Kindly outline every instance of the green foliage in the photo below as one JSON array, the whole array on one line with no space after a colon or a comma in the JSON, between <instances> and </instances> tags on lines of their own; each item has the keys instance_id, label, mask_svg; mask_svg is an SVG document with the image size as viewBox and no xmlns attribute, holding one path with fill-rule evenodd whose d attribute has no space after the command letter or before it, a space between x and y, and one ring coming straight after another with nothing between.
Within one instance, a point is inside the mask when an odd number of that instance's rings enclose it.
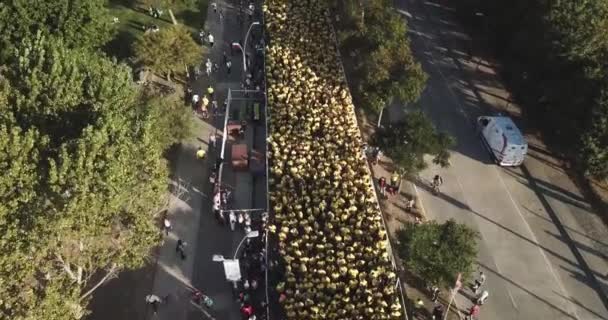
<instances>
[{"instance_id":1,"label":"green foliage","mask_svg":"<svg viewBox=\"0 0 608 320\"><path fill-rule=\"evenodd\" d=\"M150 123L156 128L156 135L158 136L160 144L166 149L175 144L192 137L194 130L194 124L191 109L184 107L183 102L178 95L172 95L164 98L152 97L146 97L147 101L140 107L148 109Z\"/></svg>"},{"instance_id":2,"label":"green foliage","mask_svg":"<svg viewBox=\"0 0 608 320\"><path fill-rule=\"evenodd\" d=\"M423 156L429 154L434 156L433 162L444 167L448 166L450 154L448 149L452 147L455 143L453 138L443 133L438 133L428 118L421 111L416 111L407 114L404 121L390 125L384 128L380 128L375 134L373 143L380 147L393 161L404 174L414 174L427 167Z\"/></svg>"},{"instance_id":3,"label":"green foliage","mask_svg":"<svg viewBox=\"0 0 608 320\"><path fill-rule=\"evenodd\" d=\"M342 52L357 52L357 57L354 66L354 75L351 79L353 87L353 95L357 103L373 111L378 112L394 99L404 103L416 102L422 92L427 78L420 65L414 59L410 49L405 20L395 12L390 1L380 0L363 1L355 0L350 0L342 4L334 4L341 22L337 24L337 30Z\"/></svg>"},{"instance_id":4,"label":"green foliage","mask_svg":"<svg viewBox=\"0 0 608 320\"><path fill-rule=\"evenodd\" d=\"M608 115L604 110L606 100L604 96L608 74L608 0L550 1L503 0L499 1L464 0L455 2L458 12L473 29L487 31L505 66L505 76L516 96L527 109L527 113L545 133L547 138L565 154L576 160L586 173L601 178L606 176L608 165L606 158L605 125ZM477 11L483 11L485 18L475 16Z\"/></svg>"},{"instance_id":5,"label":"green foliage","mask_svg":"<svg viewBox=\"0 0 608 320\"><path fill-rule=\"evenodd\" d=\"M600 99L591 114L590 129L583 137L583 141L582 154L583 160L586 165L586 173L590 175L604 179L608 178L608 96L608 92L603 91Z\"/></svg>"},{"instance_id":6,"label":"green foliage","mask_svg":"<svg viewBox=\"0 0 608 320\"><path fill-rule=\"evenodd\" d=\"M147 33L135 43L134 51L138 60L156 72L166 74L169 78L171 73L177 70L185 70L185 66L197 64L202 59L202 48L196 43L187 29L180 25L175 25L168 28L155 32Z\"/></svg>"},{"instance_id":7,"label":"green foliage","mask_svg":"<svg viewBox=\"0 0 608 320\"><path fill-rule=\"evenodd\" d=\"M421 224L406 223L397 233L397 246L398 254L408 268L429 283L444 287L453 287L458 273L462 273L462 279L467 279L473 272L477 254L477 243L478 233L466 225L457 223L452 219L442 224L432 221Z\"/></svg>"},{"instance_id":8,"label":"green foliage","mask_svg":"<svg viewBox=\"0 0 608 320\"><path fill-rule=\"evenodd\" d=\"M167 138L167 133L172 133L171 124L160 116L164 111L173 114L174 107L160 109L168 104L143 99L132 82L130 68L78 49L67 49L62 41L48 41L40 36L33 41L23 41L15 58L10 60L0 80L0 166L4 173L0 181L0 249L3 253L0 259L0 318L21 319L56 319L79 318L85 315L82 306L88 300L81 297L106 271L140 266L148 256L149 250L159 239L152 217L165 202L168 168L162 157L163 150L175 140Z\"/></svg>"},{"instance_id":9,"label":"green foliage","mask_svg":"<svg viewBox=\"0 0 608 320\"><path fill-rule=\"evenodd\" d=\"M99 47L111 39L112 31L111 20L105 7L106 0L64 0L42 1L20 0L1 1L0 10L0 51L5 57L12 52L11 48L18 44L25 38L34 36L37 32L62 38L65 44L70 47Z\"/></svg>"}]
</instances>

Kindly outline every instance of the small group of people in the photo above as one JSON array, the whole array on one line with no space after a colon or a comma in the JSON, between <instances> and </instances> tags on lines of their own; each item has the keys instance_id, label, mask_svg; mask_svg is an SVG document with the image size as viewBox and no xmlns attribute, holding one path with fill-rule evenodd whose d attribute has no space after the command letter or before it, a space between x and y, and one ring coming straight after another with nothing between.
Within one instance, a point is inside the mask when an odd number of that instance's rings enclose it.
<instances>
[{"instance_id":1,"label":"small group of people","mask_svg":"<svg viewBox=\"0 0 608 320\"><path fill-rule=\"evenodd\" d=\"M241 211L235 212L235 210L230 210L228 213L228 218L229 224L231 231L235 231L237 225L241 227L246 233L250 232L252 230L251 223L251 217L250 213Z\"/></svg>"},{"instance_id":2,"label":"small group of people","mask_svg":"<svg viewBox=\"0 0 608 320\"><path fill-rule=\"evenodd\" d=\"M399 191L399 184L400 176L396 173L394 173L391 177L390 184L387 184L387 181L385 177L380 177L378 180L378 185L381 196L388 198L389 195L396 195Z\"/></svg>"},{"instance_id":3,"label":"small group of people","mask_svg":"<svg viewBox=\"0 0 608 320\"><path fill-rule=\"evenodd\" d=\"M264 241L265 237L262 235L255 238L247 238L243 250L240 255L239 259L243 270L244 280L241 285L236 287L237 291L237 299L240 304L240 309L243 319L253 320L254 319L265 319L266 313L266 304L263 293L258 291L261 282L264 278L264 273L266 269L266 254ZM263 225L256 225L256 227L260 227L261 233L265 233Z\"/></svg>"},{"instance_id":4,"label":"small group of people","mask_svg":"<svg viewBox=\"0 0 608 320\"><path fill-rule=\"evenodd\" d=\"M178 237L176 244L175 250L177 254L181 257L182 260L185 260L187 255L186 254L186 249L185 249L187 244L186 242L179 238ZM165 210L162 217L163 221L162 225L162 229L165 234L166 237L168 237L170 232L173 228L171 221L168 216L167 210L166 212Z\"/></svg>"},{"instance_id":5,"label":"small group of people","mask_svg":"<svg viewBox=\"0 0 608 320\"><path fill-rule=\"evenodd\" d=\"M489 291L487 290L480 291L486 280L486 276L483 271L480 271L479 276L474 281L471 287L475 297L473 300L473 305L466 311L465 318L467 320L473 320L478 319L482 305L486 302L489 296ZM431 315L433 320L443 320L446 311L443 306L439 301L440 290L436 285L431 287L427 287L431 294L431 300L434 305ZM414 304L414 318L422 316L424 307L424 302L419 297Z\"/></svg>"},{"instance_id":6,"label":"small group of people","mask_svg":"<svg viewBox=\"0 0 608 320\"><path fill-rule=\"evenodd\" d=\"M211 102L213 115L216 115L219 110L218 103L215 99L214 90L213 86L209 85L205 93L202 97L202 99L200 95L193 92L191 87L186 88L186 96L190 98L193 110L200 113L201 117L204 119L208 119L209 117L208 107Z\"/></svg>"},{"instance_id":7,"label":"small group of people","mask_svg":"<svg viewBox=\"0 0 608 320\"><path fill-rule=\"evenodd\" d=\"M481 307L487 300L489 296L489 290L483 290L480 294L479 292L486 281L486 276L483 271L480 271L479 276L475 279L473 284L471 288L475 296L476 296L474 300L474 304L468 311L466 320L472 320L477 318L480 312Z\"/></svg>"},{"instance_id":8,"label":"small group of people","mask_svg":"<svg viewBox=\"0 0 608 320\"><path fill-rule=\"evenodd\" d=\"M162 16L163 12L164 11L155 7L149 7L148 10L149 15L157 19L158 19Z\"/></svg>"}]
</instances>

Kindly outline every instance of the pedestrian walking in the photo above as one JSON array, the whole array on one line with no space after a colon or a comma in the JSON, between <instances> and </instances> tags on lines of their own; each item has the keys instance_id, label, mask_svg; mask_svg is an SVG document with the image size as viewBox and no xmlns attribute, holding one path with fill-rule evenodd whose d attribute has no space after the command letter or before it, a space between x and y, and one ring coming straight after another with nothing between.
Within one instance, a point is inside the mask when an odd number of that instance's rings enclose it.
<instances>
[{"instance_id":1,"label":"pedestrian walking","mask_svg":"<svg viewBox=\"0 0 608 320\"><path fill-rule=\"evenodd\" d=\"M213 209L214 215L217 219L219 217L220 213L220 203L214 202L212 209Z\"/></svg>"},{"instance_id":2,"label":"pedestrian walking","mask_svg":"<svg viewBox=\"0 0 608 320\"><path fill-rule=\"evenodd\" d=\"M407 212L411 212L415 205L415 200L412 198L406 202L406 210Z\"/></svg>"},{"instance_id":3,"label":"pedestrian walking","mask_svg":"<svg viewBox=\"0 0 608 320\"><path fill-rule=\"evenodd\" d=\"M440 304L434 307L432 314L433 320L443 320L444 312L443 306Z\"/></svg>"},{"instance_id":4,"label":"pedestrian walking","mask_svg":"<svg viewBox=\"0 0 608 320\"><path fill-rule=\"evenodd\" d=\"M223 12L220 8L219 13L219 18L220 22L223 20L224 16Z\"/></svg>"},{"instance_id":5,"label":"pedestrian walking","mask_svg":"<svg viewBox=\"0 0 608 320\"><path fill-rule=\"evenodd\" d=\"M383 196L385 196L386 182L386 178L382 177L380 177L378 183L380 191L380 194Z\"/></svg>"},{"instance_id":6,"label":"pedestrian walking","mask_svg":"<svg viewBox=\"0 0 608 320\"><path fill-rule=\"evenodd\" d=\"M216 2L212 2L211 4L212 10L213 8L214 13L217 13L217 4Z\"/></svg>"},{"instance_id":7,"label":"pedestrian walking","mask_svg":"<svg viewBox=\"0 0 608 320\"><path fill-rule=\"evenodd\" d=\"M209 103L209 99L205 96L203 96L201 107L201 114L203 119L207 119L208 117L207 107Z\"/></svg>"},{"instance_id":8,"label":"pedestrian walking","mask_svg":"<svg viewBox=\"0 0 608 320\"><path fill-rule=\"evenodd\" d=\"M219 107L218 109L218 104L216 100L213 100L212 103L212 115L215 116L217 115L218 111Z\"/></svg>"},{"instance_id":9,"label":"pedestrian walking","mask_svg":"<svg viewBox=\"0 0 608 320\"><path fill-rule=\"evenodd\" d=\"M193 94L192 97L192 102L193 108L196 108L198 103L200 99L199 95L197 94Z\"/></svg>"},{"instance_id":10,"label":"pedestrian walking","mask_svg":"<svg viewBox=\"0 0 608 320\"><path fill-rule=\"evenodd\" d=\"M484 290L478 298L477 300L477 304L479 305L483 305L486 301L489 296L489 292L486 290Z\"/></svg>"},{"instance_id":11,"label":"pedestrian walking","mask_svg":"<svg viewBox=\"0 0 608 320\"><path fill-rule=\"evenodd\" d=\"M201 160L205 158L206 153L205 149L204 151L200 145L196 153L196 158L199 160Z\"/></svg>"},{"instance_id":12,"label":"pedestrian walking","mask_svg":"<svg viewBox=\"0 0 608 320\"><path fill-rule=\"evenodd\" d=\"M208 40L210 47L213 47L214 43L214 38L212 34L210 32L208 35Z\"/></svg>"},{"instance_id":13,"label":"pedestrian walking","mask_svg":"<svg viewBox=\"0 0 608 320\"><path fill-rule=\"evenodd\" d=\"M380 150L379 147L374 147L371 152L371 162L374 166L375 165L378 163L378 159L380 154Z\"/></svg>"},{"instance_id":14,"label":"pedestrian walking","mask_svg":"<svg viewBox=\"0 0 608 320\"><path fill-rule=\"evenodd\" d=\"M212 73L212 69L213 65L212 61L208 58L205 63L206 71L206 72L208 76Z\"/></svg>"},{"instance_id":15,"label":"pedestrian walking","mask_svg":"<svg viewBox=\"0 0 608 320\"><path fill-rule=\"evenodd\" d=\"M471 320L478 317L480 312L480 307L478 304L474 304L468 311L468 313L466 319L467 320Z\"/></svg>"},{"instance_id":16,"label":"pedestrian walking","mask_svg":"<svg viewBox=\"0 0 608 320\"><path fill-rule=\"evenodd\" d=\"M245 225L244 229L246 234L250 233L252 231L251 226L251 218L249 213L246 213L244 219Z\"/></svg>"},{"instance_id":17,"label":"pedestrian walking","mask_svg":"<svg viewBox=\"0 0 608 320\"><path fill-rule=\"evenodd\" d=\"M230 74L231 73L231 69L232 63L230 60L227 60L226 63L227 74Z\"/></svg>"},{"instance_id":18,"label":"pedestrian walking","mask_svg":"<svg viewBox=\"0 0 608 320\"><path fill-rule=\"evenodd\" d=\"M398 187L399 179L400 178L398 173L396 172L395 171L391 177L391 185L397 188Z\"/></svg>"},{"instance_id":19,"label":"pedestrian walking","mask_svg":"<svg viewBox=\"0 0 608 320\"><path fill-rule=\"evenodd\" d=\"M157 314L159 305L164 301L159 297L157 295L151 294L149 296L148 294L145 298L146 303L150 305L152 307L154 315L155 314Z\"/></svg>"},{"instance_id":20,"label":"pedestrian walking","mask_svg":"<svg viewBox=\"0 0 608 320\"><path fill-rule=\"evenodd\" d=\"M201 71L199 66L196 66L194 69L194 79L197 80L199 78Z\"/></svg>"},{"instance_id":21,"label":"pedestrian walking","mask_svg":"<svg viewBox=\"0 0 608 320\"><path fill-rule=\"evenodd\" d=\"M475 279L473 287L474 294L476 295L481 287L485 282L486 281L486 277L484 273L481 271L480 270L479 278Z\"/></svg>"},{"instance_id":22,"label":"pedestrian walking","mask_svg":"<svg viewBox=\"0 0 608 320\"><path fill-rule=\"evenodd\" d=\"M219 191L214 194L213 201L214 207L217 207L219 209L221 206L221 191Z\"/></svg>"},{"instance_id":23,"label":"pedestrian walking","mask_svg":"<svg viewBox=\"0 0 608 320\"><path fill-rule=\"evenodd\" d=\"M207 93L209 94L210 98L213 98L214 92L214 90L212 86L210 84L207 88Z\"/></svg>"},{"instance_id":24,"label":"pedestrian walking","mask_svg":"<svg viewBox=\"0 0 608 320\"><path fill-rule=\"evenodd\" d=\"M432 297L431 299L433 303L436 303L438 301L440 290L437 286L433 286L432 289Z\"/></svg>"},{"instance_id":25,"label":"pedestrian walking","mask_svg":"<svg viewBox=\"0 0 608 320\"><path fill-rule=\"evenodd\" d=\"M237 220L236 215L232 209L229 214L229 222L231 231L234 231L235 229L235 225Z\"/></svg>"},{"instance_id":26,"label":"pedestrian walking","mask_svg":"<svg viewBox=\"0 0 608 320\"><path fill-rule=\"evenodd\" d=\"M211 186L213 187L215 183L216 179L216 173L214 172L212 172L209 177L209 181Z\"/></svg>"},{"instance_id":27,"label":"pedestrian walking","mask_svg":"<svg viewBox=\"0 0 608 320\"><path fill-rule=\"evenodd\" d=\"M241 313L245 319L249 319L254 313L254 310L252 306L248 304L244 304L240 309Z\"/></svg>"},{"instance_id":28,"label":"pedestrian walking","mask_svg":"<svg viewBox=\"0 0 608 320\"><path fill-rule=\"evenodd\" d=\"M169 232L171 229L172 228L170 220L168 218L164 218L163 227L164 230L167 237L169 234Z\"/></svg>"},{"instance_id":29,"label":"pedestrian walking","mask_svg":"<svg viewBox=\"0 0 608 320\"><path fill-rule=\"evenodd\" d=\"M226 53L226 51L223 51L223 62L225 65L226 61L227 63L228 57Z\"/></svg>"},{"instance_id":30,"label":"pedestrian walking","mask_svg":"<svg viewBox=\"0 0 608 320\"><path fill-rule=\"evenodd\" d=\"M241 226L243 226L244 220L244 214L243 212L239 212L237 218L238 224Z\"/></svg>"},{"instance_id":31,"label":"pedestrian walking","mask_svg":"<svg viewBox=\"0 0 608 320\"><path fill-rule=\"evenodd\" d=\"M182 260L185 260L186 258L185 248L186 244L187 243L180 239L177 240L176 249L176 253L180 253L179 254Z\"/></svg>"},{"instance_id":32,"label":"pedestrian walking","mask_svg":"<svg viewBox=\"0 0 608 320\"><path fill-rule=\"evenodd\" d=\"M423 312L422 311L424 308L424 302L419 298L418 298L415 304L415 310L414 315L417 317L419 317L420 314L421 316Z\"/></svg>"},{"instance_id":33,"label":"pedestrian walking","mask_svg":"<svg viewBox=\"0 0 608 320\"><path fill-rule=\"evenodd\" d=\"M192 88L189 85L186 90L186 96L185 103L187 104L188 101L191 101L193 94Z\"/></svg>"},{"instance_id":34,"label":"pedestrian walking","mask_svg":"<svg viewBox=\"0 0 608 320\"><path fill-rule=\"evenodd\" d=\"M215 133L211 133L209 137L209 142L211 146L215 148L216 144L216 135Z\"/></svg>"}]
</instances>

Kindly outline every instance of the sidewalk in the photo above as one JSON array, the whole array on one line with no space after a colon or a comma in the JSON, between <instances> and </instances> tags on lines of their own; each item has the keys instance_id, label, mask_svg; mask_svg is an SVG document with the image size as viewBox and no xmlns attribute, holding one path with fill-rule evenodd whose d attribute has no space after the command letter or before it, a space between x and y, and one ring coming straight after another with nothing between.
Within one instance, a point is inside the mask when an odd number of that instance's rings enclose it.
<instances>
[{"instance_id":1,"label":"sidewalk","mask_svg":"<svg viewBox=\"0 0 608 320\"><path fill-rule=\"evenodd\" d=\"M215 164L221 144L224 115L219 114L206 120L196 116L195 137L188 141L184 141L179 149L173 182L174 189L183 190L173 194L182 194L180 198L173 196L168 213L173 228L159 250L156 271L152 293L161 297L168 296L168 303L161 305L156 316L149 309L146 319L166 319L175 320L198 319L215 319L222 320L241 319L238 302L234 299L231 286L225 279L222 263L212 261L212 256L218 254L231 258L237 246L243 237L243 231L231 232L227 226L220 225L212 214L212 203L213 191L208 179L210 171ZM203 74L191 84L194 93L203 96L209 84L213 85L215 98L220 109L227 97L228 89L237 90L241 89L242 69L242 56L240 51L231 57L230 43L242 41L249 23L245 14L245 23L240 27L236 15L238 9L225 1L215 1L217 8L223 12L223 19L214 11L210 0L204 29L214 35L215 42L208 55L201 59L201 70L205 70L204 63L208 58L219 66L219 70L212 74L210 78ZM238 180L228 173L228 177L236 188L234 194L240 206L251 206L254 180L244 178ZM210 309L201 308L191 303L191 299L189 287L197 288L213 299L215 305ZM175 250L177 239L181 239L187 243L186 249L187 259L181 260ZM227 53L232 62L232 72L228 74L223 61L223 52ZM195 153L200 145L207 150L207 155L202 161L195 158ZM217 148L207 145L211 133L217 133ZM229 153L225 157L228 161L223 167L229 167Z\"/></svg>"},{"instance_id":2,"label":"sidewalk","mask_svg":"<svg viewBox=\"0 0 608 320\"><path fill-rule=\"evenodd\" d=\"M405 222L414 222L417 216L424 222L427 218L422 204L419 200L417 188L415 184L407 180L401 179L399 186L399 191L396 195L392 195L387 197L380 195L377 188L376 191L378 195L379 203L387 225L389 238L394 247L396 243L395 234ZM425 290L425 284L408 272L402 267L402 263L398 263L399 273L399 277L402 282L406 297L409 302L406 306L408 311L414 310L413 303L419 298L423 300L428 313L429 318L434 305L430 298L430 293ZM376 189L378 186L378 179L384 177L388 183L396 168L394 166L391 159L381 154L378 159L378 164L370 166ZM357 114L358 120L364 141L369 141L376 128L377 123L358 110ZM405 116L402 106L394 105L388 107L384 110L385 114L382 121L383 125L393 122L397 122ZM439 301L446 307L449 299L449 292L442 292ZM415 201L415 206L409 213L406 209L406 202L413 198ZM448 318L450 320L460 319L459 314L450 311ZM395 253L395 259L400 262L399 258ZM457 307L454 304L452 310ZM414 319L410 315L409 319Z\"/></svg>"}]
</instances>

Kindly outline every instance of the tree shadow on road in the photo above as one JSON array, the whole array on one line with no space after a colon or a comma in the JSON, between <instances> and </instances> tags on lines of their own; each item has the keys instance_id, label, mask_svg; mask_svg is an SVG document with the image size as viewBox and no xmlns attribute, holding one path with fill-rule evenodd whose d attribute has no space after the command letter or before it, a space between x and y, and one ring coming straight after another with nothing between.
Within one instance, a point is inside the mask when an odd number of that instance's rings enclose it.
<instances>
[{"instance_id":1,"label":"tree shadow on road","mask_svg":"<svg viewBox=\"0 0 608 320\"><path fill-rule=\"evenodd\" d=\"M487 265L484 264L478 261L479 265L485 269L489 273L491 273L502 279L510 284L526 293L533 298L557 311L561 313L569 319L578 320L575 316L572 315L567 311L547 300L539 296L518 283L502 275L501 273Z\"/></svg>"}]
</instances>

